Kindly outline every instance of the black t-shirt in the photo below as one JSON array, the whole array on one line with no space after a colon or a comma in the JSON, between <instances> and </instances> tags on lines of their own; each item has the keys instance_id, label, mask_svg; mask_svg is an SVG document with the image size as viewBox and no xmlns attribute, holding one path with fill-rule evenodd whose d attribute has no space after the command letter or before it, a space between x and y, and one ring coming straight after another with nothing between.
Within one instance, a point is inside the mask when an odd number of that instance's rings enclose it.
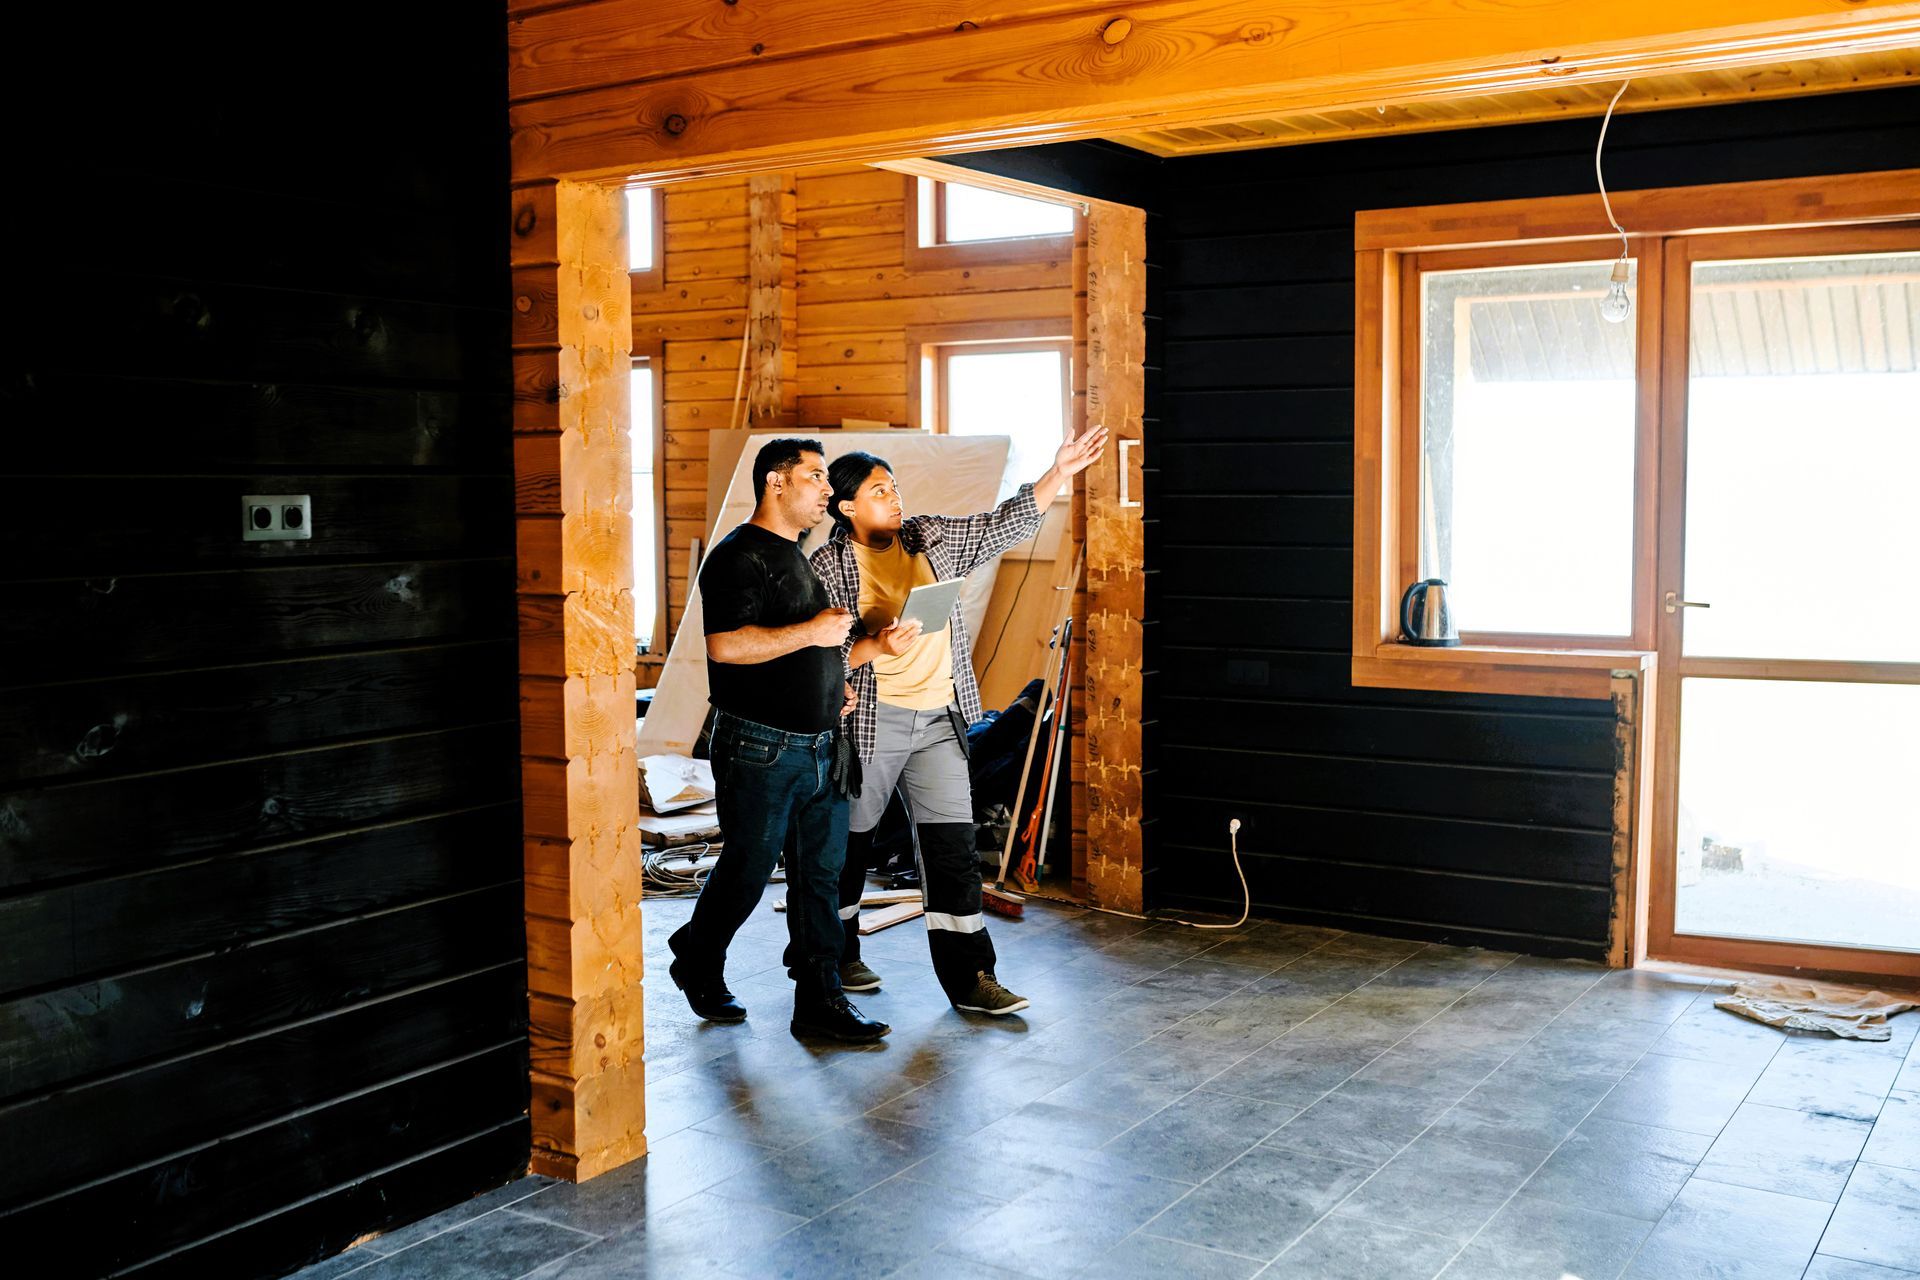
<instances>
[{"instance_id":1,"label":"black t-shirt","mask_svg":"<svg viewBox=\"0 0 1920 1280\"><path fill-rule=\"evenodd\" d=\"M707 556L699 574L706 635L720 634L749 626L779 627L805 621L831 606L827 592L794 542L750 523L743 523L718 542ZM730 664L707 659L710 699L715 707L739 717L789 732L816 733L835 728L844 699L842 655L839 646L809 646L764 663Z\"/></svg>"}]
</instances>

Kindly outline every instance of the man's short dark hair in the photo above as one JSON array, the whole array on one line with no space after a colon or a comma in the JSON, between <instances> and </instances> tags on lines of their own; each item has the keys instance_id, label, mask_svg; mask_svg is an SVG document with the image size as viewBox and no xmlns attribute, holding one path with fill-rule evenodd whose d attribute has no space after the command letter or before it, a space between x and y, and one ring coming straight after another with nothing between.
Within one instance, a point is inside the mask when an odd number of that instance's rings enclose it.
<instances>
[{"instance_id":1,"label":"man's short dark hair","mask_svg":"<svg viewBox=\"0 0 1920 1280\"><path fill-rule=\"evenodd\" d=\"M777 472L786 475L808 452L824 456L823 446L819 440L800 438L777 438L764 444L755 456L753 467L753 487L756 506L763 500L766 484L768 472Z\"/></svg>"}]
</instances>

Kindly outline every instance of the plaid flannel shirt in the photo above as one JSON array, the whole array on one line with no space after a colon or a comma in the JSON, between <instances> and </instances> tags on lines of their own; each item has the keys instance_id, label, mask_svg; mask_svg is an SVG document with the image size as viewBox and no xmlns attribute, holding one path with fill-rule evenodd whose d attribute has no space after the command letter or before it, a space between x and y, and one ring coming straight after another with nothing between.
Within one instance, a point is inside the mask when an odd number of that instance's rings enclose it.
<instances>
[{"instance_id":1,"label":"plaid flannel shirt","mask_svg":"<svg viewBox=\"0 0 1920 1280\"><path fill-rule=\"evenodd\" d=\"M1036 535L1043 521L1029 482L992 511L965 517L922 515L904 519L898 536L908 554L925 554L937 581L964 576L1008 549ZM831 604L859 614L859 567L848 531L837 526L828 541L810 557L811 566L826 586ZM959 708L969 726L983 717L978 682L973 669L970 639L957 602L950 616L952 671ZM876 681L871 662L847 674L859 700L853 715L854 737L861 763L872 762L877 737ZM842 648L843 668L854 641L866 634L857 618Z\"/></svg>"}]
</instances>

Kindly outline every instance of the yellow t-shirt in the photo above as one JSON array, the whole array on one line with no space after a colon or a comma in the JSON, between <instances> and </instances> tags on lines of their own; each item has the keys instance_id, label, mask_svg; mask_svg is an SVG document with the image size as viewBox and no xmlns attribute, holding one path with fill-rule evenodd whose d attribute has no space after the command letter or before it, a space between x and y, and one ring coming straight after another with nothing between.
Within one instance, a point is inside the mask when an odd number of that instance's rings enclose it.
<instances>
[{"instance_id":1,"label":"yellow t-shirt","mask_svg":"<svg viewBox=\"0 0 1920 1280\"><path fill-rule=\"evenodd\" d=\"M951 627L945 624L936 632L925 632L898 658L883 653L873 661L878 700L887 704L913 710L935 710L948 706L955 697L951 666ZM897 536L885 551L853 544L860 575L858 610L864 630L872 636L899 617L912 588L937 581L926 556L908 554Z\"/></svg>"}]
</instances>

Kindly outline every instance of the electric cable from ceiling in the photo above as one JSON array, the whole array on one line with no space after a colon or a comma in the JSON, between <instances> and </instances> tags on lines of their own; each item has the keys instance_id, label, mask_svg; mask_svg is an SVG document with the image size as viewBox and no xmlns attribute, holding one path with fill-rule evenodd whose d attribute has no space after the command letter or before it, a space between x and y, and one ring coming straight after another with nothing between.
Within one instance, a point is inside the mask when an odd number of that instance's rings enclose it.
<instances>
[{"instance_id":1,"label":"electric cable from ceiling","mask_svg":"<svg viewBox=\"0 0 1920 1280\"><path fill-rule=\"evenodd\" d=\"M1617 324L1625 322L1632 310L1632 300L1628 289L1630 253L1630 245L1627 233L1615 217L1605 183L1602 162L1605 140L1617 104L1631 83L1630 79L1623 82L1608 104L1596 144L1594 159L1596 181L1608 221L1621 240L1621 252L1611 269L1608 289L1598 307L1604 321Z\"/></svg>"}]
</instances>

